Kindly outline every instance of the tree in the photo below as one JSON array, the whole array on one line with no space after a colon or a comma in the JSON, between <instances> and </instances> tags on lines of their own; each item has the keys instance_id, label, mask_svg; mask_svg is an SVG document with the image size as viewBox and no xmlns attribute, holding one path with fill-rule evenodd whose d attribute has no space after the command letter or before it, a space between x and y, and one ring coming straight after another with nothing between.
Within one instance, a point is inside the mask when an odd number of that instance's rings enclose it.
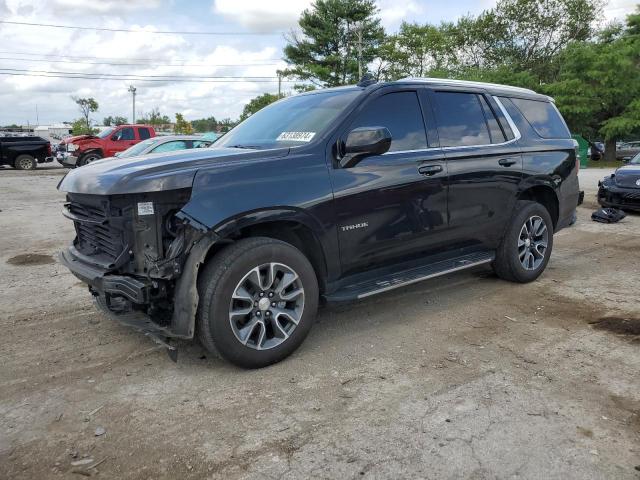
<instances>
[{"instance_id":1,"label":"tree","mask_svg":"<svg viewBox=\"0 0 640 480\"><path fill-rule=\"evenodd\" d=\"M74 121L71 126L73 135L92 135L97 134L98 130L87 126L86 119L81 118Z\"/></svg>"},{"instance_id":2,"label":"tree","mask_svg":"<svg viewBox=\"0 0 640 480\"><path fill-rule=\"evenodd\" d=\"M174 133L179 134L193 134L193 129L191 123L185 120L183 115L179 113L175 114L176 119L174 129Z\"/></svg>"},{"instance_id":3,"label":"tree","mask_svg":"<svg viewBox=\"0 0 640 480\"><path fill-rule=\"evenodd\" d=\"M278 96L273 94L267 93L258 96L249 101L244 107L241 115L239 120L243 121L247 118L261 109L274 102L278 100Z\"/></svg>"},{"instance_id":4,"label":"tree","mask_svg":"<svg viewBox=\"0 0 640 480\"><path fill-rule=\"evenodd\" d=\"M97 112L99 107L99 106L95 99L91 98L86 98L72 97L73 101L77 104L80 110L85 123L86 130L89 131L91 130L91 122L90 117L91 113Z\"/></svg>"},{"instance_id":5,"label":"tree","mask_svg":"<svg viewBox=\"0 0 640 480\"><path fill-rule=\"evenodd\" d=\"M211 117L200 119L194 120L191 122L193 129L197 132L207 132L216 131L218 124L216 120L213 116L209 116Z\"/></svg>"},{"instance_id":6,"label":"tree","mask_svg":"<svg viewBox=\"0 0 640 480\"><path fill-rule=\"evenodd\" d=\"M158 107L154 107L149 114L141 113L140 117L136 123L143 124L148 124L154 126L164 125L171 124L171 119L166 115L161 114Z\"/></svg>"},{"instance_id":7,"label":"tree","mask_svg":"<svg viewBox=\"0 0 640 480\"><path fill-rule=\"evenodd\" d=\"M367 65L377 57L379 48L384 38L384 30L377 15L378 11L374 0L316 0L310 9L303 11L299 20L302 36L292 33L284 50L284 59L291 67L284 71L285 76L293 76L303 80L309 80L316 85L330 87L358 82L358 65L360 60L364 73Z\"/></svg>"},{"instance_id":8,"label":"tree","mask_svg":"<svg viewBox=\"0 0 640 480\"><path fill-rule=\"evenodd\" d=\"M115 126L127 124L129 120L125 117L121 116L108 116L103 119L103 125L106 126L110 126L115 125Z\"/></svg>"},{"instance_id":9,"label":"tree","mask_svg":"<svg viewBox=\"0 0 640 480\"><path fill-rule=\"evenodd\" d=\"M640 133L640 36L637 32L640 24L640 6L637 13L629 16L625 27L617 34L611 35L611 30L607 30L604 37L588 42L577 42L564 51L559 61L560 68L558 81L548 86L547 91L555 97L557 104L573 131L589 136L601 136L605 141L605 160L614 160L616 140Z\"/></svg>"}]
</instances>

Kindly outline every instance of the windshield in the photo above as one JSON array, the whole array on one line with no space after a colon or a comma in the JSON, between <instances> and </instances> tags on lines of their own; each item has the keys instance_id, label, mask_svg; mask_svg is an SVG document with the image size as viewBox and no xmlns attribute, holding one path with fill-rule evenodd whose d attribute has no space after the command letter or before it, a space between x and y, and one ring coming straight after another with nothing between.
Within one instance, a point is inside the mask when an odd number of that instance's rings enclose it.
<instances>
[{"instance_id":1,"label":"windshield","mask_svg":"<svg viewBox=\"0 0 640 480\"><path fill-rule=\"evenodd\" d=\"M118 156L118 158L126 158L135 156L140 154L147 148L159 139L150 139L141 142L133 146L122 152Z\"/></svg>"},{"instance_id":2,"label":"windshield","mask_svg":"<svg viewBox=\"0 0 640 480\"><path fill-rule=\"evenodd\" d=\"M632 164L636 165L640 165L640 153L638 153L631 159L629 163Z\"/></svg>"},{"instance_id":3,"label":"windshield","mask_svg":"<svg viewBox=\"0 0 640 480\"><path fill-rule=\"evenodd\" d=\"M267 148L302 145L321 135L333 120L362 92L358 89L351 89L296 96L281 100L264 108L251 116L216 142L211 148L231 147L238 148Z\"/></svg>"},{"instance_id":4,"label":"windshield","mask_svg":"<svg viewBox=\"0 0 640 480\"><path fill-rule=\"evenodd\" d=\"M97 134L97 137L101 138L105 138L109 136L115 129L116 128L110 127Z\"/></svg>"}]
</instances>

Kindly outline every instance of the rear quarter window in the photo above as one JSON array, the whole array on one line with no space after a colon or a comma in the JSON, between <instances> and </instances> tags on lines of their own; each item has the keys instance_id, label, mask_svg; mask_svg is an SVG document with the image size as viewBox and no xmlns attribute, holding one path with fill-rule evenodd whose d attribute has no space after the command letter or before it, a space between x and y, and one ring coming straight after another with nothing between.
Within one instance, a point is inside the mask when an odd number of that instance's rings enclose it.
<instances>
[{"instance_id":1,"label":"rear quarter window","mask_svg":"<svg viewBox=\"0 0 640 480\"><path fill-rule=\"evenodd\" d=\"M550 102L515 98L510 99L539 136L543 138L570 138L570 133L563 119L554 104Z\"/></svg>"}]
</instances>

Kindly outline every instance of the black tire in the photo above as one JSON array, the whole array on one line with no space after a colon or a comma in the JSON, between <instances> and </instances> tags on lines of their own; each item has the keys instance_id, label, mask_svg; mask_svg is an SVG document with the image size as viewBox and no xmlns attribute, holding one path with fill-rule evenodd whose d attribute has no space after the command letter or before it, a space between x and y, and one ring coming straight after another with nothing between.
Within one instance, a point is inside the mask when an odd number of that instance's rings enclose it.
<instances>
[{"instance_id":1,"label":"black tire","mask_svg":"<svg viewBox=\"0 0 640 480\"><path fill-rule=\"evenodd\" d=\"M534 201L518 201L515 208L514 214L503 238L500 246L496 252L496 257L493 263L493 268L496 274L501 278L512 282L527 283L537 279L545 269L551 255L553 244L553 224L550 214L544 206ZM538 265L530 269L526 268L520 256L523 250L536 248L536 246L531 247L531 239L527 245L518 245L526 222L532 218L538 218L543 221L547 230L546 245Z\"/></svg>"},{"instance_id":2,"label":"black tire","mask_svg":"<svg viewBox=\"0 0 640 480\"><path fill-rule=\"evenodd\" d=\"M14 161L14 168L21 170L31 170L36 169L37 163L36 159L32 156L27 154L18 155Z\"/></svg>"},{"instance_id":3,"label":"black tire","mask_svg":"<svg viewBox=\"0 0 640 480\"><path fill-rule=\"evenodd\" d=\"M196 324L197 336L205 349L243 368L261 368L282 360L295 351L307 336L315 320L318 303L318 284L315 272L309 261L298 249L287 243L275 239L263 237L255 237L240 240L218 252L207 264L199 276L198 283L200 299ZM297 325L293 327L289 336L278 345L262 350L243 344L231 326L230 309L232 305L232 297L237 288L252 269L270 263L284 264L297 274L303 290L303 308ZM248 315L247 323L254 319L259 309L255 307L255 311Z\"/></svg>"},{"instance_id":4,"label":"black tire","mask_svg":"<svg viewBox=\"0 0 640 480\"><path fill-rule=\"evenodd\" d=\"M78 166L83 166L88 164L96 160L98 160L102 158L102 154L101 156L100 153L96 152L91 152L84 154L78 161Z\"/></svg>"}]
</instances>

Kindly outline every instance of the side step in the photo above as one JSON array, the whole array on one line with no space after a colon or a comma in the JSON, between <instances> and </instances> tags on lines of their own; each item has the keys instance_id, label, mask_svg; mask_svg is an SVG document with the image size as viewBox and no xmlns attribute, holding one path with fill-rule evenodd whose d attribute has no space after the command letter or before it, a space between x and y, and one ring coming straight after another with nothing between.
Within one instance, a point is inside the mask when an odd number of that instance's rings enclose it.
<instances>
[{"instance_id":1,"label":"side step","mask_svg":"<svg viewBox=\"0 0 640 480\"><path fill-rule=\"evenodd\" d=\"M440 261L398 272L383 277L348 285L333 293L325 296L328 303L344 302L357 300L415 283L461 270L493 262L495 256L493 252L478 252Z\"/></svg>"}]
</instances>

